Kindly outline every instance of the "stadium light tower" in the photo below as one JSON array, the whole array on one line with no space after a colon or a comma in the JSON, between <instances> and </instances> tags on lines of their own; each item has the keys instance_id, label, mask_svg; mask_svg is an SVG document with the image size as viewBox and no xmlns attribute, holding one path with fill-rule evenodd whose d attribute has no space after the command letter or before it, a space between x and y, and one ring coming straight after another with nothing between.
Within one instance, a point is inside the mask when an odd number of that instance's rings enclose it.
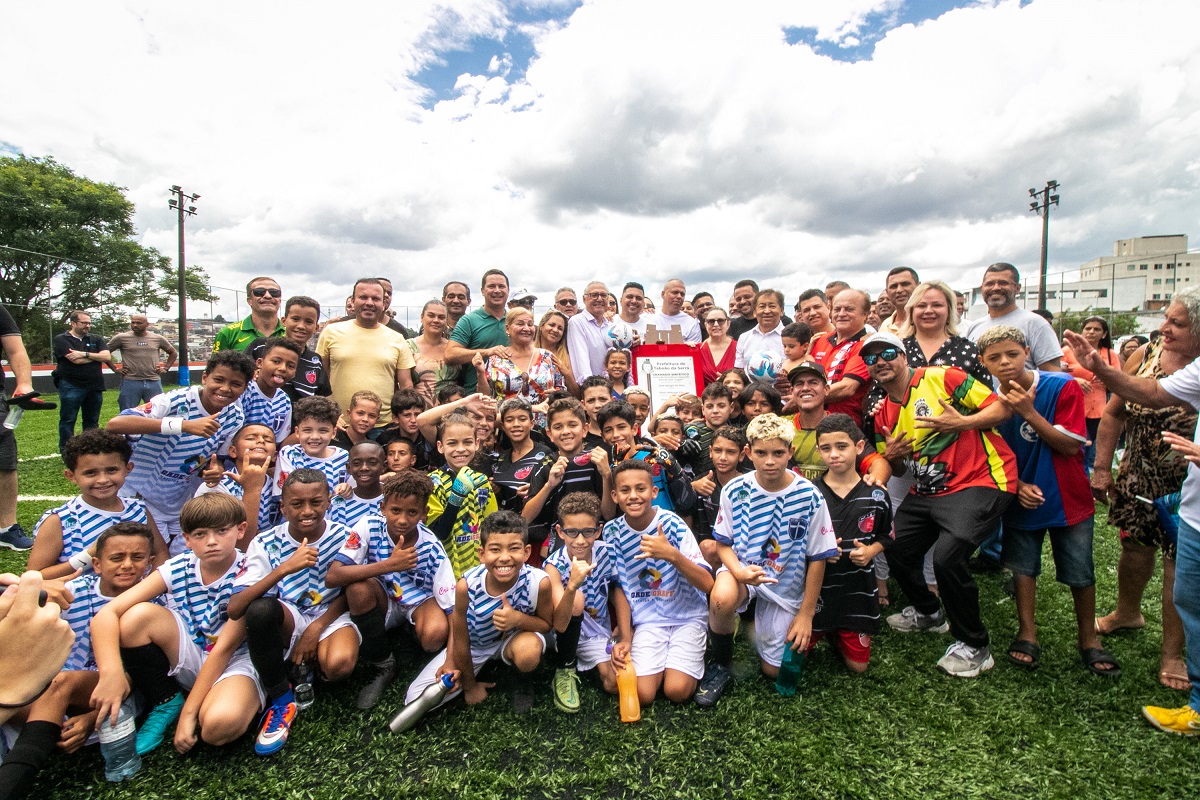
<instances>
[{"instance_id":1,"label":"stadium light tower","mask_svg":"<svg viewBox=\"0 0 1200 800\"><path fill-rule=\"evenodd\" d=\"M1060 185L1056 180L1049 180L1040 192L1030 187L1029 196L1035 200L1030 203L1030 210L1036 213L1040 212L1042 216L1042 231L1040 269L1038 299L1038 309L1046 309L1046 289L1048 254L1048 233L1050 206L1059 204L1059 195L1055 193Z\"/></svg>"}]
</instances>

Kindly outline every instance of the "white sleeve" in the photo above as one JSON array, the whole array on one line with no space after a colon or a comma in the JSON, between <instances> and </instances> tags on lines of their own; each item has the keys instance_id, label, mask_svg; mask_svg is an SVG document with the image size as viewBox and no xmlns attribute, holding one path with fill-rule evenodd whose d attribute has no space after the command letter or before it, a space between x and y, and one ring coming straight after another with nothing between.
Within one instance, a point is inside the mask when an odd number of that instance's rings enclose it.
<instances>
[{"instance_id":1,"label":"white sleeve","mask_svg":"<svg viewBox=\"0 0 1200 800\"><path fill-rule=\"evenodd\" d=\"M737 338L735 345L735 356L734 367L738 369L745 369L748 355L745 351L746 346L743 340L747 334L743 334Z\"/></svg>"},{"instance_id":2,"label":"white sleeve","mask_svg":"<svg viewBox=\"0 0 1200 800\"><path fill-rule=\"evenodd\" d=\"M568 321L566 336L568 352L573 373L577 382L581 382L588 377L598 373L591 362L591 356L587 340L581 329L581 325L587 322L578 314L580 324L573 324L575 317Z\"/></svg>"},{"instance_id":3,"label":"white sleeve","mask_svg":"<svg viewBox=\"0 0 1200 800\"><path fill-rule=\"evenodd\" d=\"M233 587L234 594L257 583L268 575L273 568L267 555L258 537L251 541L247 549L245 561L245 570L235 577ZM267 594L274 593L274 587Z\"/></svg>"},{"instance_id":4,"label":"white sleeve","mask_svg":"<svg viewBox=\"0 0 1200 800\"><path fill-rule=\"evenodd\" d=\"M1195 408L1200 409L1200 359L1196 359L1184 368L1161 380L1160 385L1162 389L1180 400L1189 404Z\"/></svg>"},{"instance_id":5,"label":"white sleeve","mask_svg":"<svg viewBox=\"0 0 1200 800\"><path fill-rule=\"evenodd\" d=\"M121 411L119 415L128 415L161 420L170 415L172 400L171 396L174 392L167 392L155 396L146 403Z\"/></svg>"},{"instance_id":6,"label":"white sleeve","mask_svg":"<svg viewBox=\"0 0 1200 800\"><path fill-rule=\"evenodd\" d=\"M827 558L839 552L835 534L827 505L818 493L818 504L814 509L808 523L808 541L807 556L811 559Z\"/></svg>"},{"instance_id":7,"label":"white sleeve","mask_svg":"<svg viewBox=\"0 0 1200 800\"><path fill-rule=\"evenodd\" d=\"M732 546L734 533L731 522L732 512L732 503L729 497L729 493L723 489L719 502L718 516L713 525L712 534L714 540L721 544Z\"/></svg>"},{"instance_id":8,"label":"white sleeve","mask_svg":"<svg viewBox=\"0 0 1200 800\"><path fill-rule=\"evenodd\" d=\"M1048 322L1042 321L1042 323L1034 326L1030 343L1031 357L1036 365L1040 365L1056 358L1061 358L1063 353L1053 328Z\"/></svg>"},{"instance_id":9,"label":"white sleeve","mask_svg":"<svg viewBox=\"0 0 1200 800\"><path fill-rule=\"evenodd\" d=\"M450 560L443 551L434 577L433 590L436 601L441 608L448 613L454 608L455 602L456 582Z\"/></svg>"},{"instance_id":10,"label":"white sleeve","mask_svg":"<svg viewBox=\"0 0 1200 800\"><path fill-rule=\"evenodd\" d=\"M682 326L682 330L685 342L689 344L698 344L701 340L701 334L699 324L695 319L689 318L688 323Z\"/></svg>"},{"instance_id":11,"label":"white sleeve","mask_svg":"<svg viewBox=\"0 0 1200 800\"><path fill-rule=\"evenodd\" d=\"M272 483L272 492L274 496L281 497L282 493L282 486L287 477L295 468L291 461L289 456L288 447L280 449L277 455L274 476Z\"/></svg>"}]
</instances>

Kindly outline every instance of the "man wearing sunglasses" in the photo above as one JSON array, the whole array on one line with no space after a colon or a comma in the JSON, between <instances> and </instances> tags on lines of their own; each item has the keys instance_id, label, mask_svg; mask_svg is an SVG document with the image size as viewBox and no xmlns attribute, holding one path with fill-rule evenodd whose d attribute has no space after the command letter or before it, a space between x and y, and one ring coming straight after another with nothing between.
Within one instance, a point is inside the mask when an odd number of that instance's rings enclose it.
<instances>
[{"instance_id":1,"label":"man wearing sunglasses","mask_svg":"<svg viewBox=\"0 0 1200 800\"><path fill-rule=\"evenodd\" d=\"M974 549L993 532L1017 489L1016 458L995 428L1012 414L988 386L956 367L909 367L903 342L893 333L879 332L866 339L859 354L870 374L888 393L874 413L875 447L891 464L895 475L910 473L916 482L895 513L895 542L887 552L889 567L912 605L887 620L897 632L951 632L955 639L937 665L950 676L975 677L993 666L988 633L980 615L978 591L966 563ZM940 599L927 587L923 572L924 554L931 549Z\"/></svg>"},{"instance_id":2,"label":"man wearing sunglasses","mask_svg":"<svg viewBox=\"0 0 1200 800\"><path fill-rule=\"evenodd\" d=\"M247 301L252 313L240 322L228 325L219 332L214 342L213 351L229 350L246 351L257 338L274 336L283 337L287 334L279 317L282 291L278 283L270 277L255 277L246 285Z\"/></svg>"}]
</instances>

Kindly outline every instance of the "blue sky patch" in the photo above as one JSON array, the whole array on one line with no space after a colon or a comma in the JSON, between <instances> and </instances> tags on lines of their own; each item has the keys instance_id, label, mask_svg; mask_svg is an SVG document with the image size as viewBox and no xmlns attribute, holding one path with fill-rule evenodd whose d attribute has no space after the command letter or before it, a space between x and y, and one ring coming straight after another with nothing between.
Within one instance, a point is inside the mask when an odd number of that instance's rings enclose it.
<instances>
[{"instance_id":1,"label":"blue sky patch","mask_svg":"<svg viewBox=\"0 0 1200 800\"><path fill-rule=\"evenodd\" d=\"M876 44L891 30L906 24L917 24L937 18L951 9L976 5L969 0L919 0L915 2L906 2L898 8L869 14L861 28L854 34L838 42L817 39L816 28L801 27L784 29L786 41L791 45L804 44L816 53L838 61L853 63L871 58Z\"/></svg>"}]
</instances>

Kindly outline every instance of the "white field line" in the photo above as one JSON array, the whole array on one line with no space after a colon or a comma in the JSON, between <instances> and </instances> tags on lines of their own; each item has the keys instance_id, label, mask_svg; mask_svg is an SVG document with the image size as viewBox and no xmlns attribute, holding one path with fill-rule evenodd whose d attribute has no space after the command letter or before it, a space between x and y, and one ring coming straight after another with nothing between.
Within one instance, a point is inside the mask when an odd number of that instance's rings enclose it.
<instances>
[{"instance_id":1,"label":"white field line","mask_svg":"<svg viewBox=\"0 0 1200 800\"><path fill-rule=\"evenodd\" d=\"M23 463L42 460L60 458L60 454L56 453L51 454L18 459L18 463Z\"/></svg>"},{"instance_id":2,"label":"white field line","mask_svg":"<svg viewBox=\"0 0 1200 800\"><path fill-rule=\"evenodd\" d=\"M64 502L69 500L77 495L62 496L54 495L18 495L18 501L21 502L31 501L36 502Z\"/></svg>"}]
</instances>

